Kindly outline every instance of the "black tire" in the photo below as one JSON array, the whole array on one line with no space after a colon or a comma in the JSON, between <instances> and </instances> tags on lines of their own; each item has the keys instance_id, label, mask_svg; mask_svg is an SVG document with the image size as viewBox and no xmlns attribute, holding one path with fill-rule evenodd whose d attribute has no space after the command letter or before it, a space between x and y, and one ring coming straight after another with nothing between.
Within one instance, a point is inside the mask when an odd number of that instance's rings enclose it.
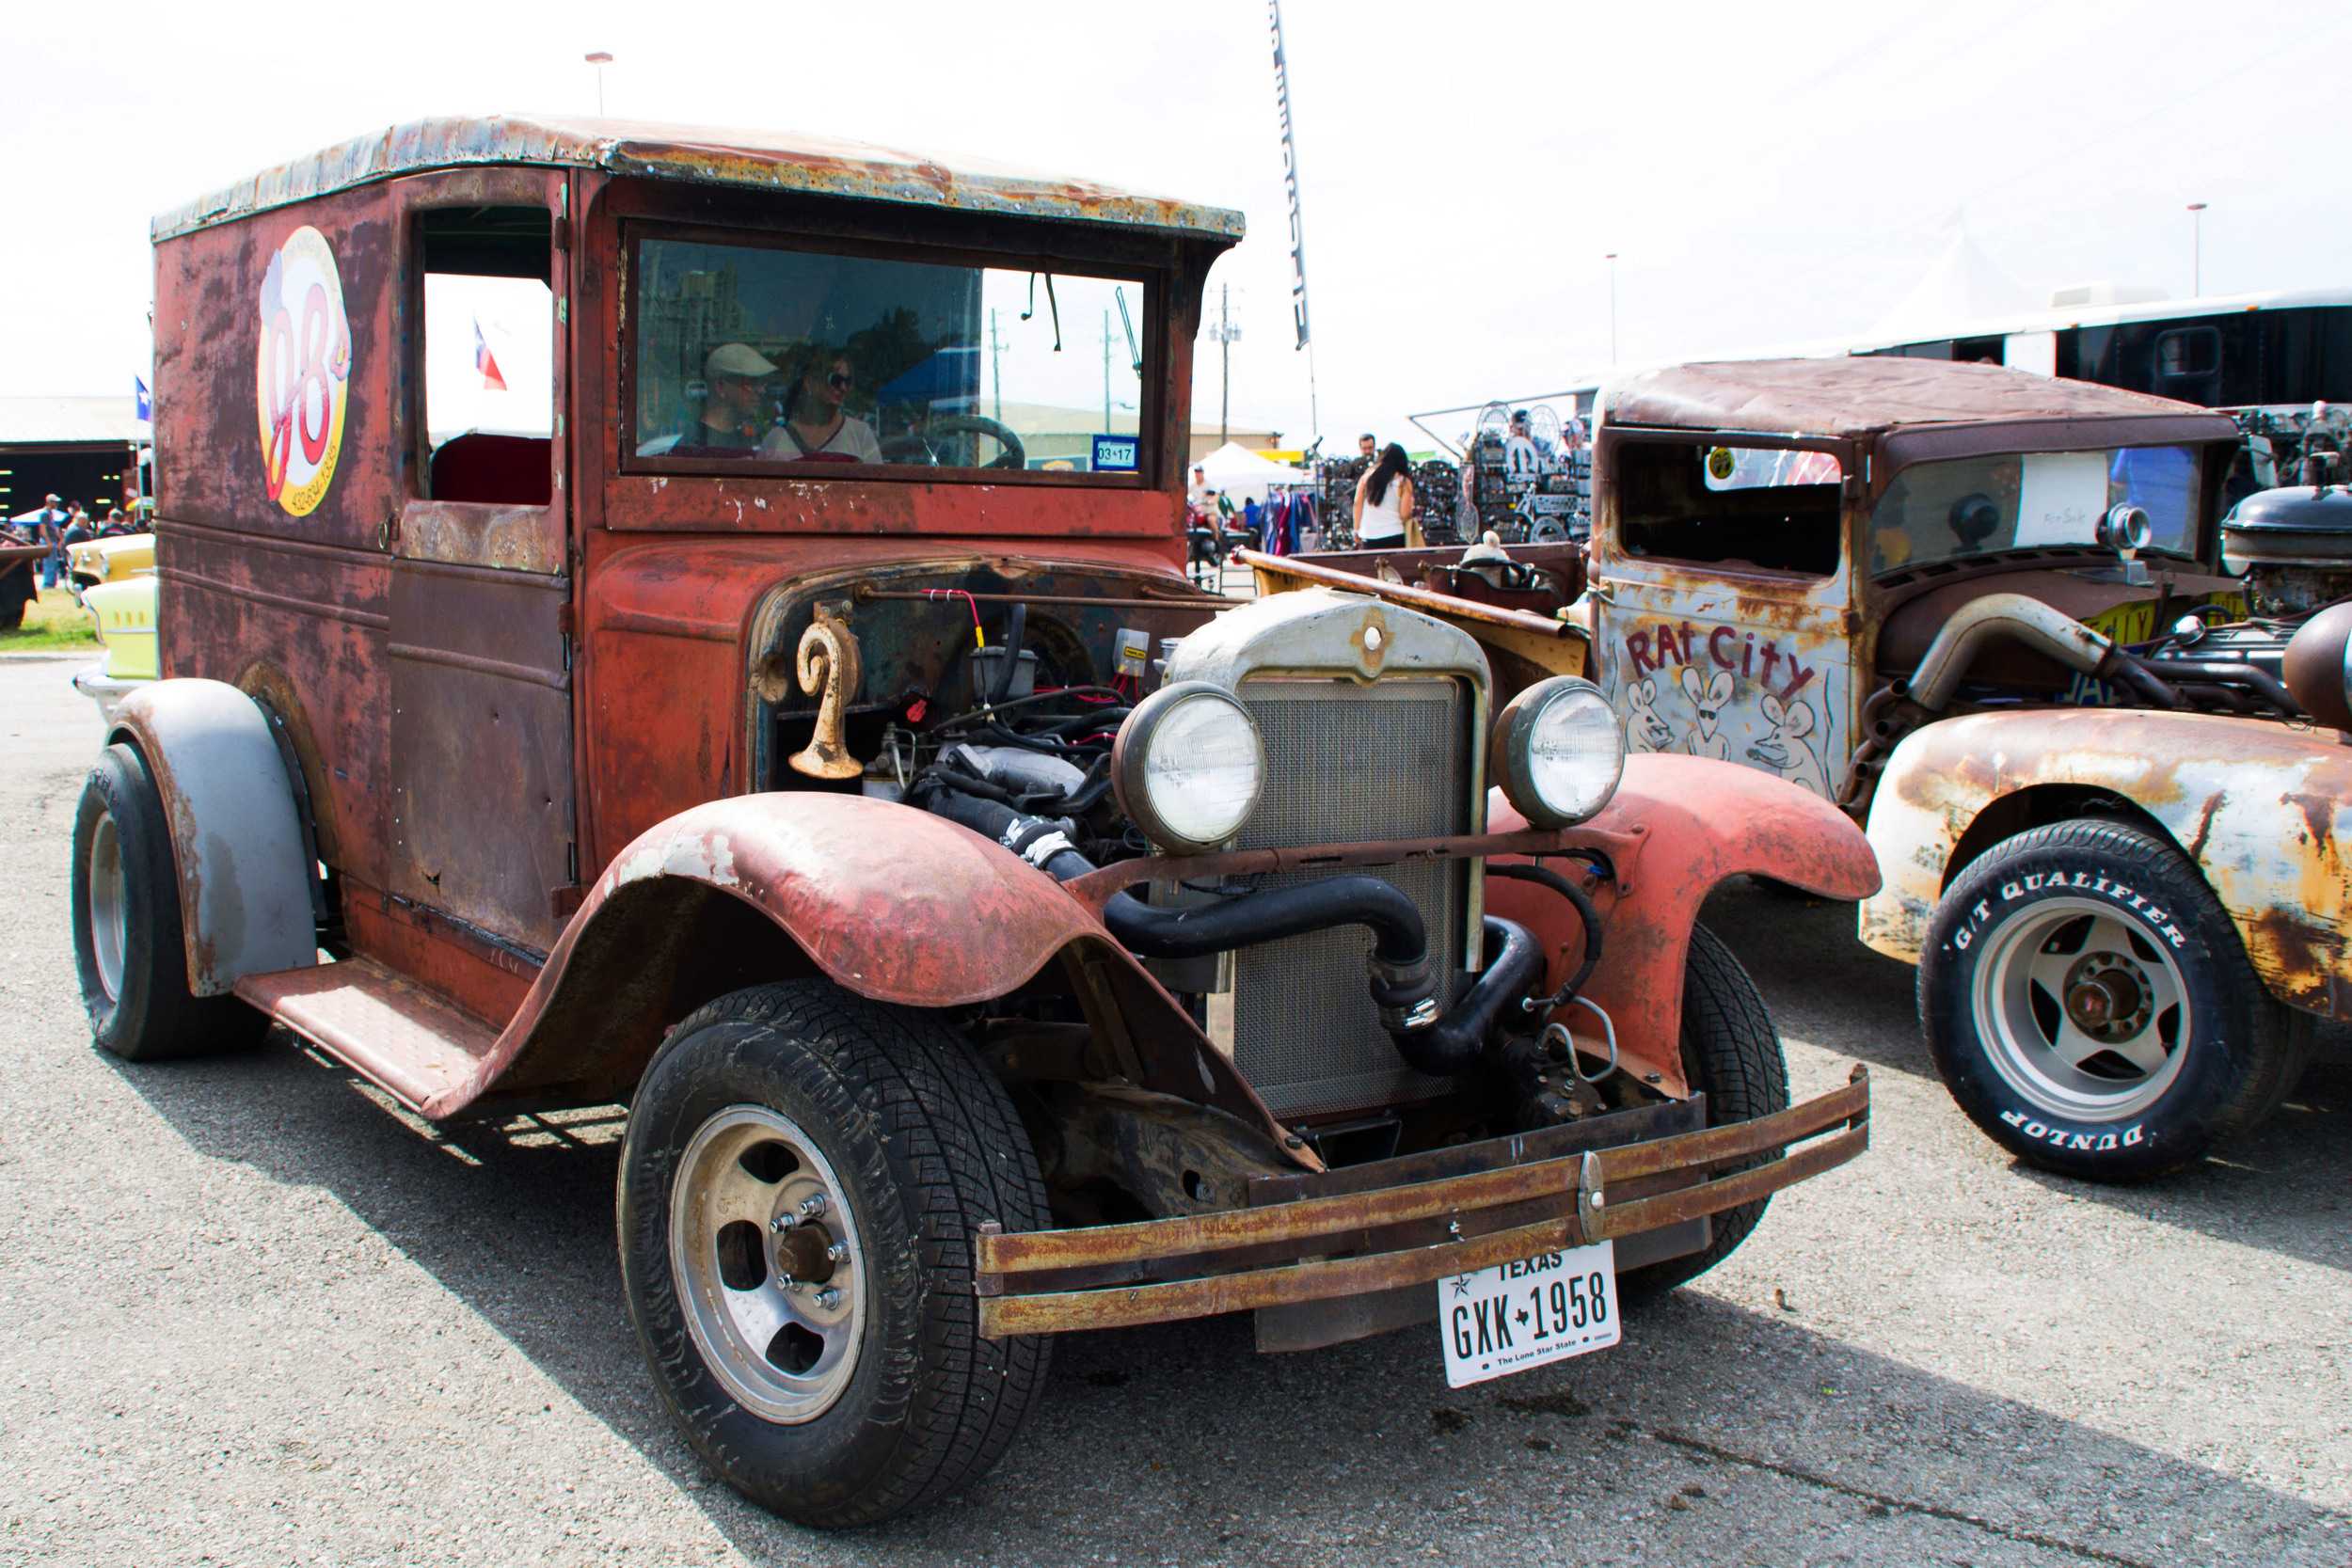
<instances>
[{"instance_id":1,"label":"black tire","mask_svg":"<svg viewBox=\"0 0 2352 1568\"><path fill-rule=\"evenodd\" d=\"M928 1504L979 1477L1004 1451L1045 1385L1051 1340L1038 1336L992 1341L977 1334L973 1237L986 1219L1015 1232L1046 1226L1049 1211L1035 1155L1005 1090L961 1038L932 1015L866 1002L826 982L791 982L736 991L681 1022L648 1068L630 1111L617 1199L620 1255L630 1316L660 1395L690 1443L718 1476L753 1501L803 1524L833 1528L870 1524ZM863 1325L829 1402L794 1420L768 1418L739 1399L703 1347L712 1309L690 1323L671 1239L678 1179L699 1133L750 1109L785 1119L809 1140L848 1211L849 1227L821 1234L850 1249L845 1281ZM753 1283L759 1291L780 1283L782 1243L763 1236Z\"/></svg>"},{"instance_id":2,"label":"black tire","mask_svg":"<svg viewBox=\"0 0 2352 1568\"><path fill-rule=\"evenodd\" d=\"M2026 1163L2083 1180L2137 1180L2180 1168L2262 1121L2292 1089L2302 1053L2280 1009L2253 973L2234 927L2191 862L2166 839L2128 824L2083 817L2027 831L1998 844L1956 877L1935 911L1917 980L1919 1009L1930 1053L1951 1097L1985 1134ZM2055 1031L2077 1023L2062 999L2093 990L2075 976L2116 974L2121 990L2093 998L2112 1034L2143 1057L2161 1050L2160 1067L2106 1052L2067 1067L2070 1039ZM2066 969L2056 989L2030 976L2035 964ZM2122 1036L2144 1003L2141 1030Z\"/></svg>"},{"instance_id":3,"label":"black tire","mask_svg":"<svg viewBox=\"0 0 2352 1568\"><path fill-rule=\"evenodd\" d=\"M233 996L196 997L189 989L177 870L160 797L138 752L128 744L106 746L88 776L79 803L73 831L71 904L76 966L96 1045L126 1061L151 1062L251 1046L267 1032L268 1018ZM94 850L112 873L94 888Z\"/></svg>"},{"instance_id":4,"label":"black tire","mask_svg":"<svg viewBox=\"0 0 2352 1568\"><path fill-rule=\"evenodd\" d=\"M1708 1127L1742 1122L1787 1109L1790 1102L1785 1054L1760 992L1732 952L1705 927L1693 925L1687 956L1681 1018L1681 1056L1690 1086L1706 1094ZM1709 1243L1701 1251L1625 1273L1619 1284L1629 1301L1656 1295L1703 1275L1735 1251L1760 1222L1771 1201L1769 1196L1712 1215ZM1776 1156L1770 1149L1747 1161L1721 1167L1718 1177L1747 1169Z\"/></svg>"}]
</instances>

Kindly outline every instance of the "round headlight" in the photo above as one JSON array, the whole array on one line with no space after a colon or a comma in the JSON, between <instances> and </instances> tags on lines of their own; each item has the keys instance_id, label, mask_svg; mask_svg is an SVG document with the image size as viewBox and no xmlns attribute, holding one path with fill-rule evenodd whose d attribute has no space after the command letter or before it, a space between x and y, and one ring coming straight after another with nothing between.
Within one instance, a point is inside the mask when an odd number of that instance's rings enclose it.
<instances>
[{"instance_id":1,"label":"round headlight","mask_svg":"<svg viewBox=\"0 0 2352 1568\"><path fill-rule=\"evenodd\" d=\"M1560 675L1527 688L1505 706L1496 721L1491 757L1492 771L1508 802L1534 827L1560 828L1588 819L1607 803L1620 782L1624 760L1623 729L1601 690L1588 680Z\"/></svg>"},{"instance_id":2,"label":"round headlight","mask_svg":"<svg viewBox=\"0 0 2352 1568\"><path fill-rule=\"evenodd\" d=\"M1120 729L1114 749L1112 775L1120 805L1154 846L1195 853L1215 849L1237 834L1257 803L1266 769L1259 729L1245 707L1226 689L1206 682L1191 681L1168 685L1138 705Z\"/></svg>"}]
</instances>

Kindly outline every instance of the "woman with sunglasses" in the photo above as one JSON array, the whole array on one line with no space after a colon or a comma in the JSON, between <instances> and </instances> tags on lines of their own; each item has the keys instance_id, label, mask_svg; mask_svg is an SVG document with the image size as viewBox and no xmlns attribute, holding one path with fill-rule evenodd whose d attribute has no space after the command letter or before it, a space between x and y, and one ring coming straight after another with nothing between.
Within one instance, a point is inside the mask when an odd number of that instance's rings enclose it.
<instances>
[{"instance_id":1,"label":"woman with sunglasses","mask_svg":"<svg viewBox=\"0 0 2352 1568\"><path fill-rule=\"evenodd\" d=\"M788 393L785 420L766 435L758 451L763 457L870 464L883 461L878 438L870 424L845 412L844 404L854 383L854 372L844 355L825 345L816 344L804 357Z\"/></svg>"}]
</instances>

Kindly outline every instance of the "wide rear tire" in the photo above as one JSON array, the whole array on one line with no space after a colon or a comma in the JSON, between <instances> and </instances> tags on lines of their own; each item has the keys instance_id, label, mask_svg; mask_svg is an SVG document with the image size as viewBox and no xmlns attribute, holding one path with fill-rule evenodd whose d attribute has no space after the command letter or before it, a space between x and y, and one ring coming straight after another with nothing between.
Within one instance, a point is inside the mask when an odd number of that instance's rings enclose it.
<instances>
[{"instance_id":1,"label":"wide rear tire","mask_svg":"<svg viewBox=\"0 0 2352 1568\"><path fill-rule=\"evenodd\" d=\"M71 906L76 965L96 1045L126 1061L150 1062L250 1046L267 1033L268 1018L233 996L195 997L188 981L177 867L161 800L143 760L133 747L118 742L103 750L85 784L73 831Z\"/></svg>"},{"instance_id":2,"label":"wide rear tire","mask_svg":"<svg viewBox=\"0 0 2352 1568\"><path fill-rule=\"evenodd\" d=\"M630 1316L661 1397L688 1441L723 1481L758 1504L803 1524L833 1528L870 1524L928 1504L979 1477L1006 1449L1046 1383L1048 1339L980 1338L974 1276L974 1236L984 1220L1019 1232L1048 1224L1046 1196L1032 1148L1005 1090L962 1039L933 1015L869 1003L823 981L759 986L718 1000L684 1020L653 1060L630 1109L617 1203L620 1255Z\"/></svg>"}]
</instances>

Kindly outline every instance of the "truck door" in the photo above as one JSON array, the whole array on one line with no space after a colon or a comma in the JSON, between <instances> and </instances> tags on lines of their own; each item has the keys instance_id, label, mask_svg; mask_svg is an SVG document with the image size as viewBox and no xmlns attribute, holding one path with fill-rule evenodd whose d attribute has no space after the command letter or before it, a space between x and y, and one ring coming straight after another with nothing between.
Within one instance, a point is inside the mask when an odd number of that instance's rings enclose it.
<instances>
[{"instance_id":1,"label":"truck door","mask_svg":"<svg viewBox=\"0 0 2352 1568\"><path fill-rule=\"evenodd\" d=\"M566 384L564 178L547 170L498 168L420 176L400 182L395 207L402 228L409 424L405 493L386 525L392 563L389 617L391 893L494 938L544 953L561 929L576 871L570 622L572 585L566 545L569 493L556 433Z\"/></svg>"},{"instance_id":2,"label":"truck door","mask_svg":"<svg viewBox=\"0 0 2352 1568\"><path fill-rule=\"evenodd\" d=\"M1591 569L1597 676L1625 721L1629 751L1682 752L1760 768L1833 800L1843 776L1856 720L1851 582L1842 518L1849 445L1749 435L1609 430L1598 469Z\"/></svg>"}]
</instances>

